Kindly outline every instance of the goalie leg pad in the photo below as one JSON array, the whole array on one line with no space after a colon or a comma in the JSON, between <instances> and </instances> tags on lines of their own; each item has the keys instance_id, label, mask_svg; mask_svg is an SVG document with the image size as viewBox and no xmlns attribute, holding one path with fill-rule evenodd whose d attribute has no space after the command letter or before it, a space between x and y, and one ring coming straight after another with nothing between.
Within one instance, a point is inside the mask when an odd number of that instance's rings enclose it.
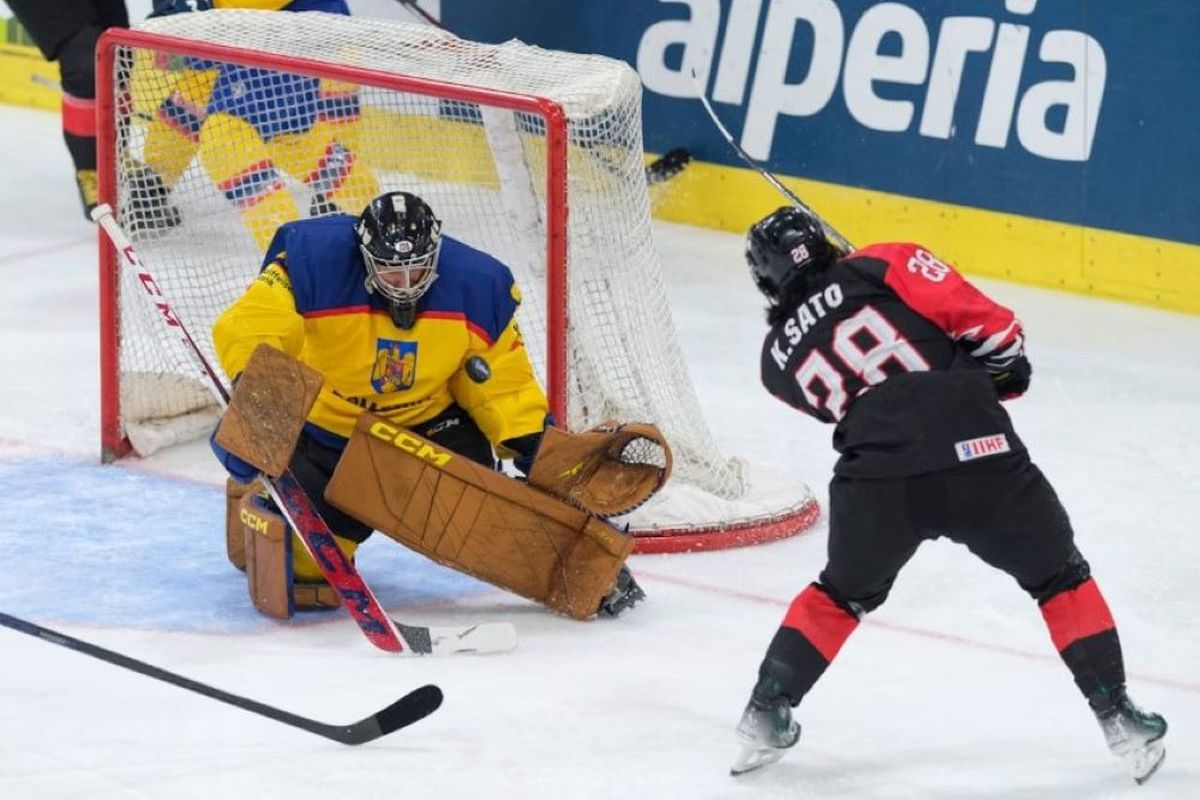
<instances>
[{"instance_id":1,"label":"goalie leg pad","mask_svg":"<svg viewBox=\"0 0 1200 800\"><path fill-rule=\"evenodd\" d=\"M226 484L227 509L226 530L226 545L228 559L234 567L241 571L246 571L245 525L241 515L241 499L247 495L261 493L263 486L257 481L247 485L229 478Z\"/></svg>"},{"instance_id":2,"label":"goalie leg pad","mask_svg":"<svg viewBox=\"0 0 1200 800\"><path fill-rule=\"evenodd\" d=\"M257 610L267 616L278 619L288 619L299 609L335 608L340 606L340 599L334 589L323 581L308 582L295 579L293 568L295 548L303 546L296 543L296 537L280 514L269 508L258 493L247 493L238 502L238 511L243 530L245 562L249 595Z\"/></svg>"},{"instance_id":3,"label":"goalie leg pad","mask_svg":"<svg viewBox=\"0 0 1200 800\"><path fill-rule=\"evenodd\" d=\"M410 548L442 564L541 603L575 619L594 617L603 598L614 586L618 572L632 548L633 540L586 512L452 452L372 414L363 413L325 493L327 501Z\"/></svg>"}]
</instances>

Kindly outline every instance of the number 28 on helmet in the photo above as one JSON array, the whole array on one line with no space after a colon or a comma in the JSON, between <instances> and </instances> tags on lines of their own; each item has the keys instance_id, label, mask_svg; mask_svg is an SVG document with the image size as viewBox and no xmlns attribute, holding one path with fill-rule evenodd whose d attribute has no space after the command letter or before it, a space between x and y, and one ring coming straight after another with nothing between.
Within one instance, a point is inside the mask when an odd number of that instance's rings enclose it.
<instances>
[{"instance_id":1,"label":"number 28 on helmet","mask_svg":"<svg viewBox=\"0 0 1200 800\"><path fill-rule=\"evenodd\" d=\"M823 268L834 261L838 252L829 242L820 221L810 214L796 207L786 206L776 210L752 226L747 235L745 257L756 285L773 306L777 304L789 284L797 279L804 271Z\"/></svg>"}]
</instances>

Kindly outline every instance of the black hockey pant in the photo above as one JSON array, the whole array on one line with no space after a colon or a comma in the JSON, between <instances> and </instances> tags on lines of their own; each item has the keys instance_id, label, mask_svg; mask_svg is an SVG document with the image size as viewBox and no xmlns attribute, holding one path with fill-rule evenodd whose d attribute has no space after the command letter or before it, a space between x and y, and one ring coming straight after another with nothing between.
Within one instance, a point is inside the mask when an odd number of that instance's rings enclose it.
<instances>
[{"instance_id":1,"label":"black hockey pant","mask_svg":"<svg viewBox=\"0 0 1200 800\"><path fill-rule=\"evenodd\" d=\"M1109 610L1090 574L1089 565L1074 545L1071 524L1051 485L1023 452L974 462L952 470L905 478L871 479L835 477L830 486L830 526L827 563L818 580L796 596L763 661L760 685L774 686L795 704L812 687L857 625L860 616L883 604L898 574L923 541L944 536L963 545L988 564L1007 573L1038 602L1053 641L1085 696L1089 699L1125 683L1119 640Z\"/></svg>"}]
</instances>

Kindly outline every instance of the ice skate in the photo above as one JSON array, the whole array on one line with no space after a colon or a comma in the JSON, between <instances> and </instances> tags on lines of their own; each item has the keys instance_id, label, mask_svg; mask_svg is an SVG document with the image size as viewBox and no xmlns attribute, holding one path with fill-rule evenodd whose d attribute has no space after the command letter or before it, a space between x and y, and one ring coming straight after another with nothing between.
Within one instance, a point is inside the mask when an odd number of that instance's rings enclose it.
<instances>
[{"instance_id":1,"label":"ice skate","mask_svg":"<svg viewBox=\"0 0 1200 800\"><path fill-rule=\"evenodd\" d=\"M778 761L799 740L800 726L793 720L789 702L786 697L778 696L765 701L753 699L748 704L736 730L736 734L740 749L730 769L730 775L737 776Z\"/></svg>"},{"instance_id":2,"label":"ice skate","mask_svg":"<svg viewBox=\"0 0 1200 800\"><path fill-rule=\"evenodd\" d=\"M1099 706L1092 704L1111 752L1126 762L1136 783L1141 785L1151 777L1165 759L1165 747L1162 740L1169 726L1161 715L1142 711L1130 701L1123 688L1115 689Z\"/></svg>"},{"instance_id":3,"label":"ice skate","mask_svg":"<svg viewBox=\"0 0 1200 800\"><path fill-rule=\"evenodd\" d=\"M621 566L613 589L602 599L597 613L603 616L617 617L624 611L634 606L646 597L645 593L638 584L627 567Z\"/></svg>"}]
</instances>

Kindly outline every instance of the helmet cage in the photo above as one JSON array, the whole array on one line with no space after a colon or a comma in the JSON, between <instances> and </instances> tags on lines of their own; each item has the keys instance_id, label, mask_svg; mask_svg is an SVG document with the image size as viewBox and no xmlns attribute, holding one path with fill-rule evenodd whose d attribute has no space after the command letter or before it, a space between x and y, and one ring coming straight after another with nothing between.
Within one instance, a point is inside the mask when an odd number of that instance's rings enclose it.
<instances>
[{"instance_id":1,"label":"helmet cage","mask_svg":"<svg viewBox=\"0 0 1200 800\"><path fill-rule=\"evenodd\" d=\"M406 256L382 257L372 253L367 245L360 244L360 251L367 269L366 287L370 291L377 292L391 302L401 304L413 304L425 294L437 277L437 265L441 250L440 222L434 225L433 248L423 253ZM384 276L399 274L405 274L407 287L394 286L385 280Z\"/></svg>"}]
</instances>

